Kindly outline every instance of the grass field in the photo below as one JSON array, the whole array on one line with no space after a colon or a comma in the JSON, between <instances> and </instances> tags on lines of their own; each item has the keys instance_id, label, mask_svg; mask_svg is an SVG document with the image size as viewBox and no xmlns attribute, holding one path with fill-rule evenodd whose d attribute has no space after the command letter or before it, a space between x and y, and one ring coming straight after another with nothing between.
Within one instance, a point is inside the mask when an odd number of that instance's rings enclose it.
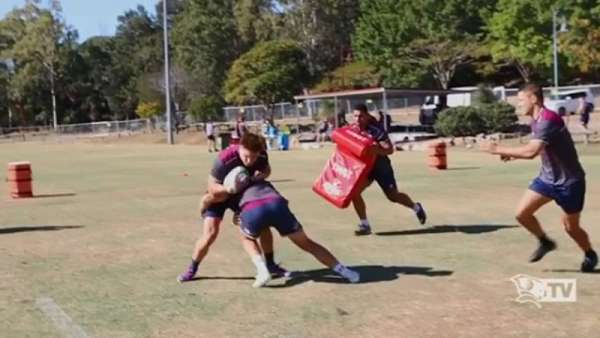
<instances>
[{"instance_id":1,"label":"grass field","mask_svg":"<svg viewBox=\"0 0 600 338\"><path fill-rule=\"evenodd\" d=\"M582 255L558 224L559 210L554 204L543 209L539 216L549 233L558 243L560 249L533 266L526 261L537 242L515 223L512 213L523 191L538 170L539 160L505 164L490 156L473 151L450 149L449 162L452 170L434 173L426 168L424 152L397 152L392 161L401 187L426 206L430 219L428 227L419 226L412 213L388 203L375 185L365 194L375 235L357 238L352 233L357 220L352 209L337 210L316 196L309 188L333 149L271 153L274 183L290 201L292 209L310 235L328 247L339 259L361 272L365 281L355 286L341 282L286 240L276 236L276 258L289 268L306 272L296 279L272 281L267 289L251 289L254 268L240 246L237 229L224 223L220 237L200 267L198 280L180 286L174 279L188 265L194 241L201 229L196 206L214 156L197 146L69 144L0 144L0 162L32 160L36 199L11 200L5 192L0 200L0 337L63 337L67 336L114 337L480 337L492 336L597 337L600 330L600 274L577 273ZM516 302L517 292L510 278L518 273L543 278L577 278L577 303L544 303L542 308ZM595 245L600 247L600 147L580 148L582 160L588 174L588 193L583 221ZM60 322L57 308L73 320Z\"/></svg>"}]
</instances>

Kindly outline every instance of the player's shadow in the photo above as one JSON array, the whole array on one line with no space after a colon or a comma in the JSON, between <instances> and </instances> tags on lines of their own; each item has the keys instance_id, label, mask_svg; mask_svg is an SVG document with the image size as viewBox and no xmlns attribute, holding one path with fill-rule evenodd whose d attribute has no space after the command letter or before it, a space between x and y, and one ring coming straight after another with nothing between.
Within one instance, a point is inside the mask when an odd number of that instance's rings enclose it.
<instances>
[{"instance_id":1,"label":"player's shadow","mask_svg":"<svg viewBox=\"0 0 600 338\"><path fill-rule=\"evenodd\" d=\"M199 277L195 277L190 281L210 280L254 280L254 277L248 276L197 276Z\"/></svg>"},{"instance_id":2,"label":"player's shadow","mask_svg":"<svg viewBox=\"0 0 600 338\"><path fill-rule=\"evenodd\" d=\"M58 193L54 194L36 194L32 196L35 198L50 198L61 197L65 197L76 196L76 194L74 193Z\"/></svg>"},{"instance_id":3,"label":"player's shadow","mask_svg":"<svg viewBox=\"0 0 600 338\"><path fill-rule=\"evenodd\" d=\"M56 231L72 229L77 229L85 227L80 225L70 226L56 226L46 225L44 226L22 226L14 227L0 228L0 234L9 234L25 232L48 231Z\"/></svg>"},{"instance_id":4,"label":"player's shadow","mask_svg":"<svg viewBox=\"0 0 600 338\"><path fill-rule=\"evenodd\" d=\"M576 269L545 269L547 270L543 270L543 272L562 273L582 273L580 270ZM586 274L600 274L600 269L595 269L594 271L590 272L586 272Z\"/></svg>"},{"instance_id":5,"label":"player's shadow","mask_svg":"<svg viewBox=\"0 0 600 338\"><path fill-rule=\"evenodd\" d=\"M360 274L360 284L390 281L398 279L400 275L418 275L430 277L445 277L453 274L452 270L436 270L431 267L403 266L362 265L360 266L351 266L350 268L356 271ZM283 284L275 285L269 285L266 287L275 288L282 288L295 286L309 281L331 283L350 283L330 269L317 269L312 270L293 272L291 277L286 280Z\"/></svg>"},{"instance_id":6,"label":"player's shadow","mask_svg":"<svg viewBox=\"0 0 600 338\"><path fill-rule=\"evenodd\" d=\"M391 236L414 235L436 234L443 233L453 233L455 232L467 234L479 234L497 231L503 229L517 228L520 226L514 225L499 225L481 224L479 225L439 225L417 229L385 232L377 232L376 235L381 236Z\"/></svg>"},{"instance_id":7,"label":"player's shadow","mask_svg":"<svg viewBox=\"0 0 600 338\"><path fill-rule=\"evenodd\" d=\"M455 171L470 170L477 170L482 168L480 167L472 166L470 167L449 167L445 170L451 171Z\"/></svg>"},{"instance_id":8,"label":"player's shadow","mask_svg":"<svg viewBox=\"0 0 600 338\"><path fill-rule=\"evenodd\" d=\"M294 182L297 180L293 179L273 179L275 180L270 180L271 183L285 183Z\"/></svg>"}]
</instances>

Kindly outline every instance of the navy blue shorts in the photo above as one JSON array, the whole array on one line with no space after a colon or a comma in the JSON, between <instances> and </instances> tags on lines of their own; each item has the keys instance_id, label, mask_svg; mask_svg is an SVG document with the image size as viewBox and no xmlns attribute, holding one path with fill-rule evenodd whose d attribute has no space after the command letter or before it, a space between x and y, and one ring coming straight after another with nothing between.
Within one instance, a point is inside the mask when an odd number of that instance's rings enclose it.
<instances>
[{"instance_id":1,"label":"navy blue shorts","mask_svg":"<svg viewBox=\"0 0 600 338\"><path fill-rule=\"evenodd\" d=\"M381 188L385 192L397 189L397 184L394 175L393 169L390 162L389 158L385 157L381 157L376 160L374 167L369 175L369 182L376 181Z\"/></svg>"},{"instance_id":2,"label":"navy blue shorts","mask_svg":"<svg viewBox=\"0 0 600 338\"><path fill-rule=\"evenodd\" d=\"M561 207L566 214L573 214L581 212L583 209L585 200L586 184L584 179L567 185L554 185L543 181L538 177L530 184L529 189L542 195L552 199Z\"/></svg>"},{"instance_id":3,"label":"navy blue shorts","mask_svg":"<svg viewBox=\"0 0 600 338\"><path fill-rule=\"evenodd\" d=\"M239 208L237 204L239 202L234 198L230 198L223 202L211 204L202 214L202 217L207 218L213 218L222 219L227 209L231 209L233 212L237 212Z\"/></svg>"},{"instance_id":4,"label":"navy blue shorts","mask_svg":"<svg viewBox=\"0 0 600 338\"><path fill-rule=\"evenodd\" d=\"M241 221L241 229L245 235L251 238L258 238L263 230L267 227L272 226L278 231L281 236L286 236L295 233L303 228L289 209L287 200L280 198L256 202L256 206L250 206L242 210L240 217Z\"/></svg>"}]
</instances>

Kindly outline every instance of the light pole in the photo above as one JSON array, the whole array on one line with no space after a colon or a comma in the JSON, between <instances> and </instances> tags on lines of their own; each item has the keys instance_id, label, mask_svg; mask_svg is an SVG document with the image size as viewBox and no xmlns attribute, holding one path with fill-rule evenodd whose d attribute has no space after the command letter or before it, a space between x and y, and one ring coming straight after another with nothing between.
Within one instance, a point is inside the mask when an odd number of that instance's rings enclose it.
<instances>
[{"instance_id":1,"label":"light pole","mask_svg":"<svg viewBox=\"0 0 600 338\"><path fill-rule=\"evenodd\" d=\"M567 31L565 20L564 18L561 18L560 29L561 30L557 31L557 21L558 11L555 7L553 10L553 54L554 78L554 86L555 90L558 90L558 65L557 34L560 33Z\"/></svg>"},{"instance_id":2,"label":"light pole","mask_svg":"<svg viewBox=\"0 0 600 338\"><path fill-rule=\"evenodd\" d=\"M164 53L165 75L165 89L166 111L167 138L170 145L174 144L172 125L171 107L170 88L170 76L168 40L167 0L163 0L163 21L164 43Z\"/></svg>"}]
</instances>

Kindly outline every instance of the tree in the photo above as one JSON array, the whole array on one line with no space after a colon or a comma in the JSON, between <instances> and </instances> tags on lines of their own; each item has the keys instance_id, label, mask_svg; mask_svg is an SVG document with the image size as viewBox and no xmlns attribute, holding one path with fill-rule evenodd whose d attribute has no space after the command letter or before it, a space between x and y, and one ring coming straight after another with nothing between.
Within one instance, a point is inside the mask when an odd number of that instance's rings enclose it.
<instances>
[{"instance_id":1,"label":"tree","mask_svg":"<svg viewBox=\"0 0 600 338\"><path fill-rule=\"evenodd\" d=\"M498 63L502 62L515 66L521 75L524 81L529 82L537 75L548 73L552 64L552 10L560 0L525 1L521 0L499 0L495 11L487 20L487 28L488 32L487 45L494 62Z\"/></svg>"},{"instance_id":2,"label":"tree","mask_svg":"<svg viewBox=\"0 0 600 338\"><path fill-rule=\"evenodd\" d=\"M308 68L312 77L317 78L324 72L331 70L344 63L351 53L351 39L360 8L358 0L285 0L279 2L279 6L282 10L284 28L281 32L281 38L297 41L307 57Z\"/></svg>"},{"instance_id":3,"label":"tree","mask_svg":"<svg viewBox=\"0 0 600 338\"><path fill-rule=\"evenodd\" d=\"M280 41L276 40L259 44L235 61L228 74L225 86L225 97L227 101L241 105L250 103L263 104L270 108L275 103L292 99L295 94L299 93L309 80L305 64L305 56L299 46L293 42L284 40Z\"/></svg>"},{"instance_id":4,"label":"tree","mask_svg":"<svg viewBox=\"0 0 600 338\"><path fill-rule=\"evenodd\" d=\"M238 35L244 52L253 47L256 43L272 39L275 35L280 17L273 10L273 4L271 0L237 0L234 5L234 13Z\"/></svg>"},{"instance_id":5,"label":"tree","mask_svg":"<svg viewBox=\"0 0 600 338\"><path fill-rule=\"evenodd\" d=\"M361 4L361 15L358 21L353 41L354 50L359 59L367 61L383 72L386 84L412 87L425 85L428 73L435 78L441 88L448 88L454 74L459 66L472 62L483 27L483 21L480 12L489 7L495 1L485 0L477 0L461 1L457 0L445 1L428 0L420 1L398 0L363 0Z\"/></svg>"},{"instance_id":6,"label":"tree","mask_svg":"<svg viewBox=\"0 0 600 338\"><path fill-rule=\"evenodd\" d=\"M144 118L149 118L157 116L162 111L160 102L152 101L154 102L141 102L138 106L136 110L136 113L139 117Z\"/></svg>"},{"instance_id":7,"label":"tree","mask_svg":"<svg viewBox=\"0 0 600 338\"><path fill-rule=\"evenodd\" d=\"M600 68L600 3L595 0L578 0L569 2L567 7L565 6L563 12L569 19L568 32L561 34L560 44L562 47L561 51L567 56L570 65L585 73L596 73Z\"/></svg>"},{"instance_id":8,"label":"tree","mask_svg":"<svg viewBox=\"0 0 600 338\"><path fill-rule=\"evenodd\" d=\"M357 61L337 68L333 71L328 73L323 76L321 82L316 85L313 89L314 92L328 92L351 89L358 89L375 87L380 85L382 80L380 73L376 71L375 67L370 65L363 61Z\"/></svg>"},{"instance_id":9,"label":"tree","mask_svg":"<svg viewBox=\"0 0 600 338\"><path fill-rule=\"evenodd\" d=\"M228 70L231 65L240 53L240 44L233 12L233 0L190 0L186 2L185 9L177 19L173 31L173 46L177 64L187 71L196 84L197 92L193 92L194 96L219 95Z\"/></svg>"},{"instance_id":10,"label":"tree","mask_svg":"<svg viewBox=\"0 0 600 338\"><path fill-rule=\"evenodd\" d=\"M223 115L223 109L224 103L220 96L205 96L192 100L188 108L188 112L196 121L200 121L204 122L221 120Z\"/></svg>"},{"instance_id":11,"label":"tree","mask_svg":"<svg viewBox=\"0 0 600 338\"><path fill-rule=\"evenodd\" d=\"M0 27L1 40L5 46L2 53L3 57L13 60L18 66L17 72L24 70L19 66L28 67L28 72L36 68L43 70L49 82L49 86L51 97L54 129L58 124L56 94L56 83L60 44L65 39L65 24L61 16L60 1L51 1L51 8L47 10L39 7L40 0L27 0L24 7L15 9L6 16Z\"/></svg>"},{"instance_id":12,"label":"tree","mask_svg":"<svg viewBox=\"0 0 600 338\"><path fill-rule=\"evenodd\" d=\"M4 62L0 62L0 126L11 126L10 116L9 109L10 109L9 98L10 73L8 65Z\"/></svg>"}]
</instances>

